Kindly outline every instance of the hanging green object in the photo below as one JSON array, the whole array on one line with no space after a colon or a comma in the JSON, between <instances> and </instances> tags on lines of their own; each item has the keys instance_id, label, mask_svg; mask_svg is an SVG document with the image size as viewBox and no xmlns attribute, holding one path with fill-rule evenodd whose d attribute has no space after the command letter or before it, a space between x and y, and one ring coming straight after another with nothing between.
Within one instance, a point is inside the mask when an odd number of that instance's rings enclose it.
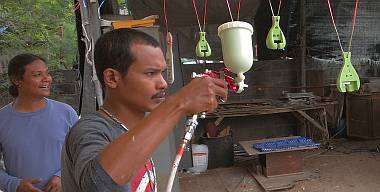
<instances>
[{"instance_id":1,"label":"hanging green object","mask_svg":"<svg viewBox=\"0 0 380 192\"><path fill-rule=\"evenodd\" d=\"M211 56L211 49L206 39L206 33L204 32L199 32L199 36L200 38L197 44L196 49L196 55L199 57L207 57Z\"/></svg>"},{"instance_id":2,"label":"hanging green object","mask_svg":"<svg viewBox=\"0 0 380 192\"><path fill-rule=\"evenodd\" d=\"M268 49L274 49L272 50L280 49L284 49L286 45L286 40L284 35L279 25L280 20L280 16L272 16L272 26L268 33L266 40L266 45Z\"/></svg>"},{"instance_id":3,"label":"hanging green object","mask_svg":"<svg viewBox=\"0 0 380 192\"><path fill-rule=\"evenodd\" d=\"M337 79L337 87L340 93L341 92L351 92L359 90L360 86L360 79L356 71L351 62L351 52L343 52L343 64L344 64L340 71L339 75Z\"/></svg>"}]
</instances>

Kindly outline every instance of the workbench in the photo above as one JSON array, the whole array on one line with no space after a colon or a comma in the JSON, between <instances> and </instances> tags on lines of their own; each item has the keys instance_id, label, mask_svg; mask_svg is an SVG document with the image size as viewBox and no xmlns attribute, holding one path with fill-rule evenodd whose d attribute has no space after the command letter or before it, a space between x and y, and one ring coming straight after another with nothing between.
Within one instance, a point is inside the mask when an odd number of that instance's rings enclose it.
<instances>
[{"instance_id":1,"label":"workbench","mask_svg":"<svg viewBox=\"0 0 380 192\"><path fill-rule=\"evenodd\" d=\"M244 141L240 141L239 143L247 153L249 155L253 155L258 156L259 162L253 164L254 170L250 170L251 174L262 187L266 191L272 191L285 189L293 187L295 182L303 180L310 179L313 175L308 171L303 169L303 151L317 148L316 146L292 148L275 151L271 151L263 152L256 149L252 146L256 143L272 141L276 141L280 140L287 139L297 138L297 135L292 137L286 137L266 139L258 140Z\"/></svg>"},{"instance_id":2,"label":"workbench","mask_svg":"<svg viewBox=\"0 0 380 192\"><path fill-rule=\"evenodd\" d=\"M305 103L301 102L297 103L293 102L289 102L278 100L266 99L264 100L253 100L249 102L239 103L235 103L219 104L218 108L212 113L207 113L207 118L217 118L216 121L220 122L226 117L236 117L258 115L272 114L283 113L292 113L297 119L302 120L306 120L319 130L321 131L323 139L323 143L328 142L329 136L326 113L326 107L328 106L337 104L337 101L329 101L325 102L317 101L309 103ZM315 111L318 115L318 120L309 115L307 111Z\"/></svg>"}]
</instances>

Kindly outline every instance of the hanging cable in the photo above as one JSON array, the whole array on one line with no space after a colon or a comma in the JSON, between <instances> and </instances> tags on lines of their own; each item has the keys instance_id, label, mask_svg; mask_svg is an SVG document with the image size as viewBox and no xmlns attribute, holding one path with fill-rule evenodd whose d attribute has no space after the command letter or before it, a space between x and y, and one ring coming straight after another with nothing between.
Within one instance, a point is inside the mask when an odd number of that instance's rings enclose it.
<instances>
[{"instance_id":1,"label":"hanging cable","mask_svg":"<svg viewBox=\"0 0 380 192\"><path fill-rule=\"evenodd\" d=\"M164 18L165 22L166 34L167 37L169 31L168 26L167 14L166 9L166 0L164 0L163 3Z\"/></svg>"},{"instance_id":2,"label":"hanging cable","mask_svg":"<svg viewBox=\"0 0 380 192\"><path fill-rule=\"evenodd\" d=\"M272 16L275 16L274 13L272 5L271 0L268 0L272 14Z\"/></svg>"},{"instance_id":3,"label":"hanging cable","mask_svg":"<svg viewBox=\"0 0 380 192\"><path fill-rule=\"evenodd\" d=\"M232 15L231 8L230 7L229 0L226 0L227 5L230 16L232 23L234 21Z\"/></svg>"},{"instance_id":4,"label":"hanging cable","mask_svg":"<svg viewBox=\"0 0 380 192\"><path fill-rule=\"evenodd\" d=\"M330 14L334 28L337 36L340 47L342 52L344 52L341 42L339 34L337 29L336 24L334 19L332 10L330 0L327 0L330 13Z\"/></svg>"},{"instance_id":5,"label":"hanging cable","mask_svg":"<svg viewBox=\"0 0 380 192\"><path fill-rule=\"evenodd\" d=\"M195 2L195 0L191 1L193 2L193 5L195 13L199 28L200 32L202 32L202 30L200 22L198 13L197 8Z\"/></svg>"},{"instance_id":6,"label":"hanging cable","mask_svg":"<svg viewBox=\"0 0 380 192\"><path fill-rule=\"evenodd\" d=\"M279 0L279 3L277 15L279 15L281 8L282 0Z\"/></svg>"},{"instance_id":7,"label":"hanging cable","mask_svg":"<svg viewBox=\"0 0 380 192\"><path fill-rule=\"evenodd\" d=\"M274 13L273 7L271 1L272 0L268 0L270 7L272 15L273 16L275 16ZM277 13L277 17L279 14L281 9L282 1L283 0L279 0L279 3Z\"/></svg>"},{"instance_id":8,"label":"hanging cable","mask_svg":"<svg viewBox=\"0 0 380 192\"><path fill-rule=\"evenodd\" d=\"M206 22L207 8L208 0L205 0L204 8L203 23L203 31L205 31Z\"/></svg>"},{"instance_id":9,"label":"hanging cable","mask_svg":"<svg viewBox=\"0 0 380 192\"><path fill-rule=\"evenodd\" d=\"M349 43L349 50L347 51L351 52L352 41L353 35L355 29L356 19L357 14L358 0L356 0L355 6L354 13L352 21L353 25L352 23L352 30Z\"/></svg>"},{"instance_id":10,"label":"hanging cable","mask_svg":"<svg viewBox=\"0 0 380 192\"><path fill-rule=\"evenodd\" d=\"M166 47L165 60L167 65L167 69L166 73L167 79L166 79L168 84L172 84L173 83L175 78L174 71L173 49L173 38L170 32L169 31L167 15L166 6L166 0L164 0L163 3L163 10L166 32L165 36L166 38Z\"/></svg>"},{"instance_id":11,"label":"hanging cable","mask_svg":"<svg viewBox=\"0 0 380 192\"><path fill-rule=\"evenodd\" d=\"M353 33L354 33L356 22L357 13L358 1L360 0L356 0L355 5L354 14L352 20L352 29L349 42L348 52L351 52L352 44ZM334 18L331 6L331 4L330 0L327 0L328 5L330 13L330 14L334 28L335 32L336 32L339 44L342 52L344 52L344 51L339 34L337 28Z\"/></svg>"},{"instance_id":12,"label":"hanging cable","mask_svg":"<svg viewBox=\"0 0 380 192\"><path fill-rule=\"evenodd\" d=\"M80 3L77 1L76 1L73 6L73 10L74 12L78 10L80 7Z\"/></svg>"},{"instance_id":13,"label":"hanging cable","mask_svg":"<svg viewBox=\"0 0 380 192\"><path fill-rule=\"evenodd\" d=\"M103 0L99 6L99 9L102 7L106 0Z\"/></svg>"},{"instance_id":14,"label":"hanging cable","mask_svg":"<svg viewBox=\"0 0 380 192\"><path fill-rule=\"evenodd\" d=\"M106 0L103 0L100 4L98 8L98 14L100 20L101 18L100 9L101 9Z\"/></svg>"},{"instance_id":15,"label":"hanging cable","mask_svg":"<svg viewBox=\"0 0 380 192\"><path fill-rule=\"evenodd\" d=\"M196 5L195 0L191 1L193 2L194 11L197 19L198 24L200 31L200 32L204 32L205 31L206 23L207 10L208 0L205 0L204 7L203 22L203 31L200 23L200 21Z\"/></svg>"},{"instance_id":16,"label":"hanging cable","mask_svg":"<svg viewBox=\"0 0 380 192\"><path fill-rule=\"evenodd\" d=\"M239 22L240 16L240 10L241 4L241 0L238 1L237 15L237 19Z\"/></svg>"}]
</instances>

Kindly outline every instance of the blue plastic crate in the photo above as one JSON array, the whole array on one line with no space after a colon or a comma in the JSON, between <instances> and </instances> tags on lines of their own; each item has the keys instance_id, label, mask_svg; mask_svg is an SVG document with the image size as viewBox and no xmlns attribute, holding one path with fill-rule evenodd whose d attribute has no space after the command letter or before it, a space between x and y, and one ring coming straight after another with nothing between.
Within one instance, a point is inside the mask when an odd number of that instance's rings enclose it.
<instances>
[{"instance_id":1,"label":"blue plastic crate","mask_svg":"<svg viewBox=\"0 0 380 192\"><path fill-rule=\"evenodd\" d=\"M319 143L315 143L312 139L310 139L303 137L296 137L298 138L293 138L280 140L264 142L257 143L253 144L253 148L257 149L258 151L265 152L276 151L293 149L297 148L314 147L319 147L320 145Z\"/></svg>"}]
</instances>

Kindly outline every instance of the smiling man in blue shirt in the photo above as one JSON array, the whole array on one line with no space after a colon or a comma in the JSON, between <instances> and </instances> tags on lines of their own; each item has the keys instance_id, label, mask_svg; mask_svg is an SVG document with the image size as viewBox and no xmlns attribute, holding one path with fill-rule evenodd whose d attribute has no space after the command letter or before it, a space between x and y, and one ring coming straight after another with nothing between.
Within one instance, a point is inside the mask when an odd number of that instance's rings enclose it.
<instances>
[{"instance_id":1,"label":"smiling man in blue shirt","mask_svg":"<svg viewBox=\"0 0 380 192\"><path fill-rule=\"evenodd\" d=\"M49 73L44 59L38 56L30 54L22 54L15 57L9 62L8 73L11 82L10 93L16 99L12 102L0 109L0 151L3 157L5 169L0 169L0 189L7 192L26 191L41 191L52 192L61 191L61 176L60 159L61 151L65 136L71 126L77 121L78 117L74 109L66 104L46 98L50 93L50 89L52 78Z\"/></svg>"}]
</instances>

